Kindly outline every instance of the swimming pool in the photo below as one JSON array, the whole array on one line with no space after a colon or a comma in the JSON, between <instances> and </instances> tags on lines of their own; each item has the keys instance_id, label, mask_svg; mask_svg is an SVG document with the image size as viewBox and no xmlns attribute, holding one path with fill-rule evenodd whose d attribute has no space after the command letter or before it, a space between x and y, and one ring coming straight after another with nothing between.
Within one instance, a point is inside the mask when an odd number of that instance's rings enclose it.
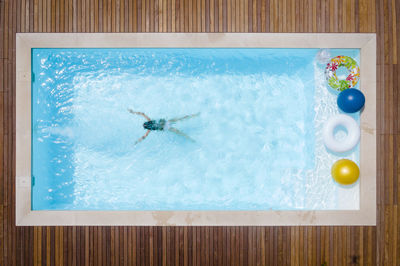
<instances>
[{"instance_id":1,"label":"swimming pool","mask_svg":"<svg viewBox=\"0 0 400 266\"><path fill-rule=\"evenodd\" d=\"M141 212L186 211L192 212L297 211L360 211L360 181L349 187L343 187L334 182L330 174L330 167L339 158L349 158L360 164L360 146L344 154L333 154L326 149L322 140L322 127L328 118L339 112L336 102L337 94L328 87L324 73L327 60L338 55L350 56L361 64L362 48L292 48L238 47L222 48L173 47L99 48L48 48L32 47L31 52L31 212L60 211L137 211ZM141 142L136 143L146 132L142 125L148 118L152 120L166 119L168 128L150 132ZM360 116L357 112L352 117L360 121ZM188 114L194 117L178 120ZM343 132L337 132L339 139Z\"/></svg>"},{"instance_id":2,"label":"swimming pool","mask_svg":"<svg viewBox=\"0 0 400 266\"><path fill-rule=\"evenodd\" d=\"M54 209L138 210L217 210L358 209L358 185L351 189L352 200L340 198L339 193L348 193L348 188L340 190L330 176L330 167L337 158L324 150L321 136L322 126L329 117L339 112L336 106L336 94L330 93L325 81L324 70L326 63L318 62L319 49L249 49L198 48L163 49L140 48L136 49L32 49L32 60L34 80L32 86L32 173L34 180L32 210ZM195 142L167 131L151 133L146 140L135 145L136 140L145 134L142 116L129 114L128 109L143 112L154 119L171 118L200 113L197 117L178 122L174 126L189 135ZM359 49L331 49L326 51L330 56L347 55L359 60ZM359 151L356 147L347 157L357 161Z\"/></svg>"}]
</instances>

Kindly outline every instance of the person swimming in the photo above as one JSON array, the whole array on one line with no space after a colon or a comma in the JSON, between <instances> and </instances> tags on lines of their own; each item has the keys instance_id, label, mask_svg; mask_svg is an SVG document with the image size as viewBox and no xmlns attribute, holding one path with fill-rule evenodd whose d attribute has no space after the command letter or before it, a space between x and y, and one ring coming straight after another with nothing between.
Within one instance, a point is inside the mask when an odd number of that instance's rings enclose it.
<instances>
[{"instance_id":1,"label":"person swimming","mask_svg":"<svg viewBox=\"0 0 400 266\"><path fill-rule=\"evenodd\" d=\"M147 115L142 112L136 112L128 108L128 111L133 114L142 116L147 120L143 125L144 129L148 130L147 131L144 136L143 136L136 141L135 144L136 145L147 137L151 131L163 131L167 130L176 134L184 137L189 140L193 142L195 142L195 141L184 133L175 128L170 125L172 125L178 121L180 121L192 118L197 116L201 113L191 114L193 115L187 115L179 118L175 118L167 120L163 119L155 120L150 119Z\"/></svg>"}]
</instances>

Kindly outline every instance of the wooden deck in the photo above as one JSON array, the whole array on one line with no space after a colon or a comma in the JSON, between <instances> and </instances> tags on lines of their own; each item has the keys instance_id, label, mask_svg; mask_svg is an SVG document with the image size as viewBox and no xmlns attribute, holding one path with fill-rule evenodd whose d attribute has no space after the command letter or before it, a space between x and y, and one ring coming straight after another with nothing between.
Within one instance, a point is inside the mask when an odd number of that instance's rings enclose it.
<instances>
[{"instance_id":1,"label":"wooden deck","mask_svg":"<svg viewBox=\"0 0 400 266\"><path fill-rule=\"evenodd\" d=\"M0 0L0 135L0 265L25 265L36 264L59 265L261 265L321 265L324 261L329 265L400 265L400 212L398 208L400 179L399 92L400 77L398 64L400 45L400 1L391 0L155 0ZM15 32L377 32L377 69L378 163L377 184L378 214L376 227L15 227L15 184L14 180L15 168Z\"/></svg>"}]
</instances>

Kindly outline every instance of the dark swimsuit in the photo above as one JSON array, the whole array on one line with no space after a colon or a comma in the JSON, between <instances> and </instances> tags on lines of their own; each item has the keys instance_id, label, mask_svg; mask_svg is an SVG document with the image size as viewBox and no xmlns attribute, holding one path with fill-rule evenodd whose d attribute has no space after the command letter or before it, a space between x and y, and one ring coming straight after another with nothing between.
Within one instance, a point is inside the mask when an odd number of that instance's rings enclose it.
<instances>
[{"instance_id":1,"label":"dark swimsuit","mask_svg":"<svg viewBox=\"0 0 400 266\"><path fill-rule=\"evenodd\" d=\"M165 119L161 119L159 120L154 120L148 121L143 124L143 127L148 130L160 130L160 131L164 130L165 124L166 124L166 120Z\"/></svg>"}]
</instances>

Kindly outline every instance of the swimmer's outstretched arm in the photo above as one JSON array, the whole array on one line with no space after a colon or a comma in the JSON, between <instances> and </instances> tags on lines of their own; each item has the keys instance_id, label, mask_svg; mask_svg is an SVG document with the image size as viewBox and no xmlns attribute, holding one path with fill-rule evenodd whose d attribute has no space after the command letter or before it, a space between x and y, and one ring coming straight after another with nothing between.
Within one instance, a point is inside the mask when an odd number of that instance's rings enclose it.
<instances>
[{"instance_id":1,"label":"swimmer's outstretched arm","mask_svg":"<svg viewBox=\"0 0 400 266\"><path fill-rule=\"evenodd\" d=\"M195 142L195 140L191 138L187 135L184 133L173 127L169 127L171 128L168 128L168 130L176 134L184 137L193 142Z\"/></svg>"},{"instance_id":2,"label":"swimmer's outstretched arm","mask_svg":"<svg viewBox=\"0 0 400 266\"><path fill-rule=\"evenodd\" d=\"M134 145L135 145L142 141L143 140L149 135L150 131L149 129L145 134L145 135L141 137L141 138L136 141Z\"/></svg>"},{"instance_id":3,"label":"swimmer's outstretched arm","mask_svg":"<svg viewBox=\"0 0 400 266\"><path fill-rule=\"evenodd\" d=\"M178 118L174 118L167 121L171 122L175 122L184 120L192 118L200 115L200 112L195 114L189 115L188 115Z\"/></svg>"},{"instance_id":4,"label":"swimmer's outstretched arm","mask_svg":"<svg viewBox=\"0 0 400 266\"><path fill-rule=\"evenodd\" d=\"M128 108L128 111L133 114L142 115L144 117L145 117L146 120L151 121L151 120L147 115L142 112L136 112Z\"/></svg>"}]
</instances>

